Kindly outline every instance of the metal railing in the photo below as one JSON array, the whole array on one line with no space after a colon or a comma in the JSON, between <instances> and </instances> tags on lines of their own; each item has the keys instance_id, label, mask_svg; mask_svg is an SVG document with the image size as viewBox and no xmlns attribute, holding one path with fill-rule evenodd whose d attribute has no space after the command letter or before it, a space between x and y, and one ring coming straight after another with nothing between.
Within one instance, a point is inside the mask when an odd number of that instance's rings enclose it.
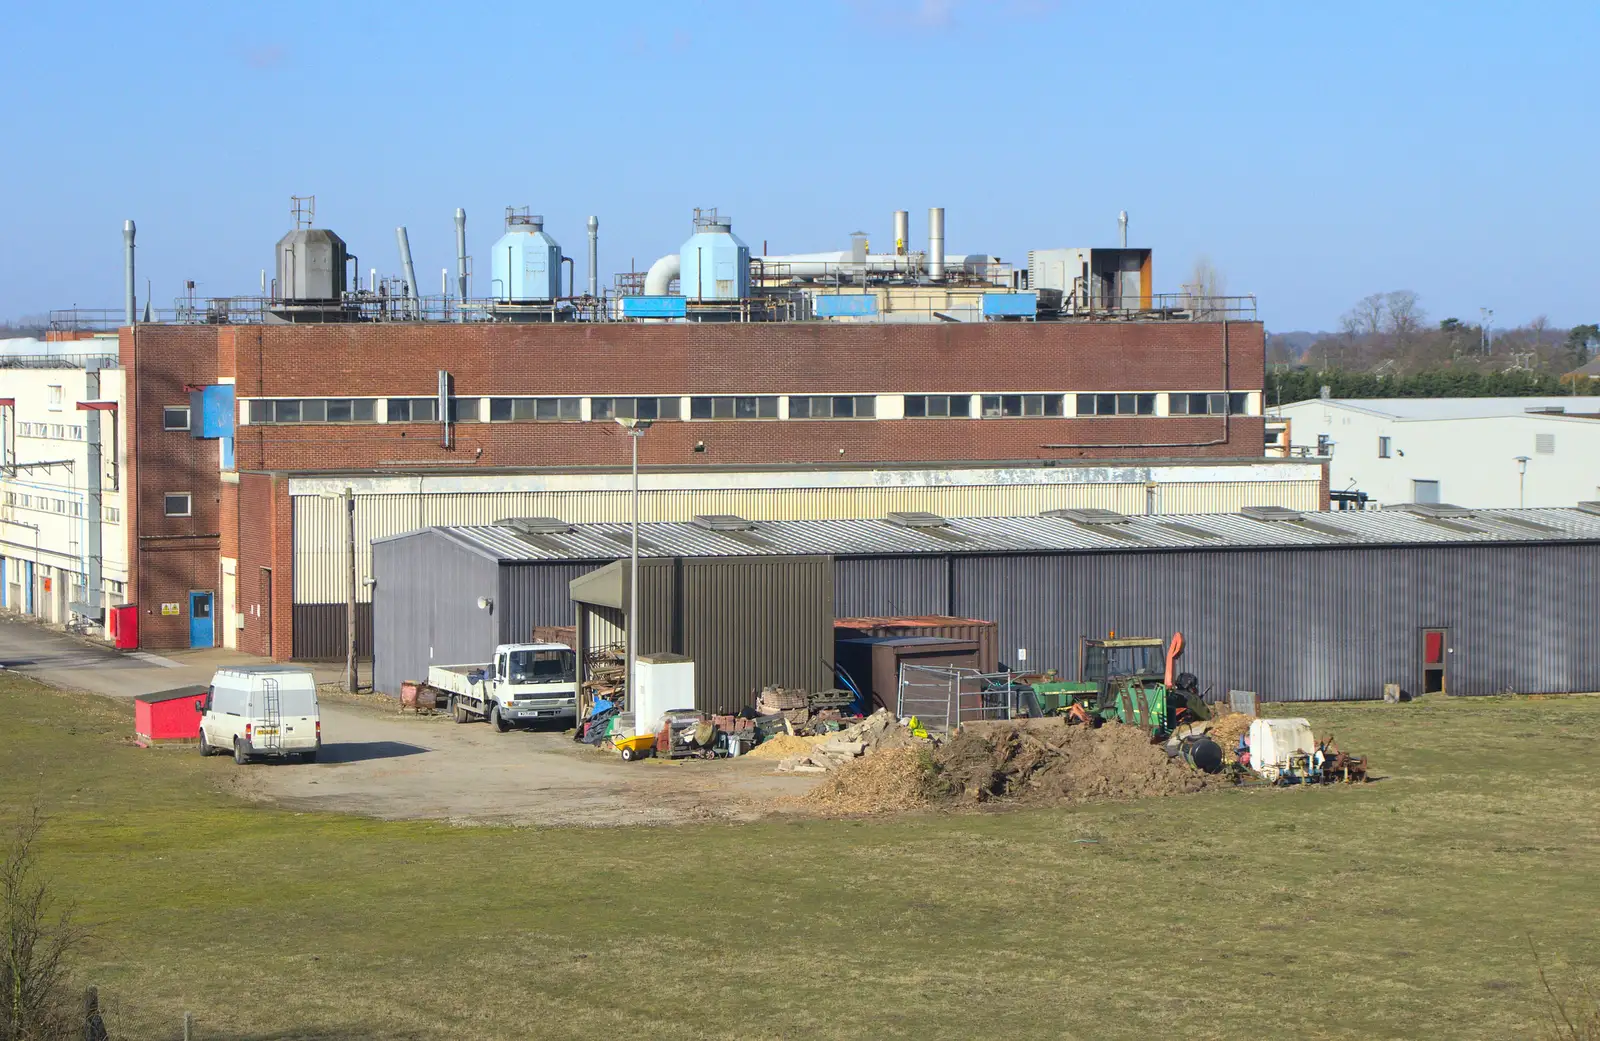
<instances>
[{"instance_id":1,"label":"metal railing","mask_svg":"<svg viewBox=\"0 0 1600 1041\"><path fill-rule=\"evenodd\" d=\"M0 368L15 369L87 369L92 361L97 367L103 369L119 368L120 361L117 354L80 353L68 354L59 354L15 355L0 355Z\"/></svg>"}]
</instances>

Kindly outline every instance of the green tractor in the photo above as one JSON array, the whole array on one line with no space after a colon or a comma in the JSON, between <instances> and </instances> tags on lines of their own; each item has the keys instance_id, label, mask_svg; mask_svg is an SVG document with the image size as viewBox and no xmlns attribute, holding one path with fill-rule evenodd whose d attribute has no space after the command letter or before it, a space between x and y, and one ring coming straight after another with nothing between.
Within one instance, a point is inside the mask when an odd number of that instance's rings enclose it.
<instances>
[{"instance_id":1,"label":"green tractor","mask_svg":"<svg viewBox=\"0 0 1600 1041\"><path fill-rule=\"evenodd\" d=\"M1182 723L1208 719L1210 714L1199 694L1197 678L1190 673L1172 674L1174 663L1183 648L1182 634L1176 634L1170 647L1159 638L1134 637L1081 640L1080 648L1080 687L1092 688L1094 702L1083 706L1101 722L1114 721L1146 730L1154 737L1165 737Z\"/></svg>"}]
</instances>

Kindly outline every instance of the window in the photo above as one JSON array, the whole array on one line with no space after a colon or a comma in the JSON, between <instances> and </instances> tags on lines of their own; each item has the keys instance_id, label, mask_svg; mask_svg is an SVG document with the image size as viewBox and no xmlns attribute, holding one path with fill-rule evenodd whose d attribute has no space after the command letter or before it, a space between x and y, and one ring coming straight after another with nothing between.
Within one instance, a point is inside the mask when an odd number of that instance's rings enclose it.
<instances>
[{"instance_id":1,"label":"window","mask_svg":"<svg viewBox=\"0 0 1600 1041\"><path fill-rule=\"evenodd\" d=\"M165 406L163 410L163 429L170 431L190 431L190 408L186 406Z\"/></svg>"},{"instance_id":2,"label":"window","mask_svg":"<svg viewBox=\"0 0 1600 1041\"><path fill-rule=\"evenodd\" d=\"M548 421L573 422L581 420L581 399L548 397L538 398L490 398L490 420L495 422L518 421Z\"/></svg>"},{"instance_id":3,"label":"window","mask_svg":"<svg viewBox=\"0 0 1600 1041\"><path fill-rule=\"evenodd\" d=\"M1381 459L1388 459L1392 457L1392 441L1390 437L1384 436L1378 437L1378 457Z\"/></svg>"},{"instance_id":4,"label":"window","mask_svg":"<svg viewBox=\"0 0 1600 1041\"><path fill-rule=\"evenodd\" d=\"M85 428L80 425L72 425L68 427L68 435L71 440L85 440Z\"/></svg>"},{"instance_id":5,"label":"window","mask_svg":"<svg viewBox=\"0 0 1600 1041\"><path fill-rule=\"evenodd\" d=\"M1081 416L1147 416L1155 414L1155 394L1120 393L1116 394L1076 394L1076 415Z\"/></svg>"},{"instance_id":6,"label":"window","mask_svg":"<svg viewBox=\"0 0 1600 1041\"><path fill-rule=\"evenodd\" d=\"M612 398L591 398L591 418L595 420L610 420L620 418L632 418L642 420L678 420L682 417L679 399L675 397Z\"/></svg>"},{"instance_id":7,"label":"window","mask_svg":"<svg viewBox=\"0 0 1600 1041\"><path fill-rule=\"evenodd\" d=\"M391 423L404 422L436 422L438 418L438 400L429 396L415 398L388 398L388 412L387 421Z\"/></svg>"},{"instance_id":8,"label":"window","mask_svg":"<svg viewBox=\"0 0 1600 1041\"><path fill-rule=\"evenodd\" d=\"M62 385L48 385L47 390L47 401L49 409L57 411L61 410L63 406L63 389Z\"/></svg>"},{"instance_id":9,"label":"window","mask_svg":"<svg viewBox=\"0 0 1600 1041\"><path fill-rule=\"evenodd\" d=\"M1413 480L1413 502L1421 504L1436 504L1440 502L1440 489L1438 480Z\"/></svg>"},{"instance_id":10,"label":"window","mask_svg":"<svg viewBox=\"0 0 1600 1041\"><path fill-rule=\"evenodd\" d=\"M870 419L875 417L876 397L869 395L855 396L790 396L788 403L788 415L790 419Z\"/></svg>"},{"instance_id":11,"label":"window","mask_svg":"<svg viewBox=\"0 0 1600 1041\"><path fill-rule=\"evenodd\" d=\"M471 423L480 421L480 406L481 398L473 397L450 398L450 423Z\"/></svg>"},{"instance_id":12,"label":"window","mask_svg":"<svg viewBox=\"0 0 1600 1041\"><path fill-rule=\"evenodd\" d=\"M1536 454L1554 454L1555 450L1555 441L1553 433L1540 433L1536 435Z\"/></svg>"},{"instance_id":13,"label":"window","mask_svg":"<svg viewBox=\"0 0 1600 1041\"><path fill-rule=\"evenodd\" d=\"M1168 395L1169 415L1240 415L1248 413L1249 393L1232 392L1228 393L1180 393Z\"/></svg>"},{"instance_id":14,"label":"window","mask_svg":"<svg viewBox=\"0 0 1600 1041\"><path fill-rule=\"evenodd\" d=\"M690 420L763 419L778 419L778 399L774 396L707 396L690 398Z\"/></svg>"},{"instance_id":15,"label":"window","mask_svg":"<svg viewBox=\"0 0 1600 1041\"><path fill-rule=\"evenodd\" d=\"M905 405L904 413L907 418L969 418L969 405L967 396L937 395L907 395L904 400Z\"/></svg>"},{"instance_id":16,"label":"window","mask_svg":"<svg viewBox=\"0 0 1600 1041\"><path fill-rule=\"evenodd\" d=\"M115 507L108 507L103 507L103 520L112 523L116 523L120 521L120 510Z\"/></svg>"},{"instance_id":17,"label":"window","mask_svg":"<svg viewBox=\"0 0 1600 1041\"><path fill-rule=\"evenodd\" d=\"M164 512L167 517L187 517L191 515L191 495L187 492L179 493L165 493L164 498Z\"/></svg>"},{"instance_id":18,"label":"window","mask_svg":"<svg viewBox=\"0 0 1600 1041\"><path fill-rule=\"evenodd\" d=\"M1063 399L1061 395L984 395L981 400L983 418L1014 417L1062 416L1063 411Z\"/></svg>"}]
</instances>

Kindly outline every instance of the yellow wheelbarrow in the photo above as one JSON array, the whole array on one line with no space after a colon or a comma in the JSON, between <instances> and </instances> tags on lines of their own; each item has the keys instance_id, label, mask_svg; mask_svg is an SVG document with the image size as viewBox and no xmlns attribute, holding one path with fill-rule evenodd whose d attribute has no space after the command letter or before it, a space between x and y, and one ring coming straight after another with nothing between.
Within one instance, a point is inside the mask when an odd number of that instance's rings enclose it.
<instances>
[{"instance_id":1,"label":"yellow wheelbarrow","mask_svg":"<svg viewBox=\"0 0 1600 1041\"><path fill-rule=\"evenodd\" d=\"M657 739L655 734L631 735L612 734L611 740L614 747L618 749L623 760L630 762L652 754Z\"/></svg>"}]
</instances>

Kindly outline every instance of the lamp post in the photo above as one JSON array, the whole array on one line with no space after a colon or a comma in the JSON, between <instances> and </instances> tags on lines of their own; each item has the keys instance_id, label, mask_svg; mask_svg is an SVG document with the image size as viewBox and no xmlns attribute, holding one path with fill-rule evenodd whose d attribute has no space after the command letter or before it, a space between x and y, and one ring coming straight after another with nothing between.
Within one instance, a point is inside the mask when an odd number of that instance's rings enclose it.
<instances>
[{"instance_id":1,"label":"lamp post","mask_svg":"<svg viewBox=\"0 0 1600 1041\"><path fill-rule=\"evenodd\" d=\"M1525 477L1530 457L1524 456L1514 457L1518 467L1519 477L1519 509L1525 507Z\"/></svg>"},{"instance_id":2,"label":"lamp post","mask_svg":"<svg viewBox=\"0 0 1600 1041\"><path fill-rule=\"evenodd\" d=\"M651 421L620 417L615 420L630 435L632 488L631 502L630 577L629 608L627 639L627 668L623 712L632 711L635 701L635 689L639 631L639 471L638 466L639 440L651 425Z\"/></svg>"}]
</instances>

